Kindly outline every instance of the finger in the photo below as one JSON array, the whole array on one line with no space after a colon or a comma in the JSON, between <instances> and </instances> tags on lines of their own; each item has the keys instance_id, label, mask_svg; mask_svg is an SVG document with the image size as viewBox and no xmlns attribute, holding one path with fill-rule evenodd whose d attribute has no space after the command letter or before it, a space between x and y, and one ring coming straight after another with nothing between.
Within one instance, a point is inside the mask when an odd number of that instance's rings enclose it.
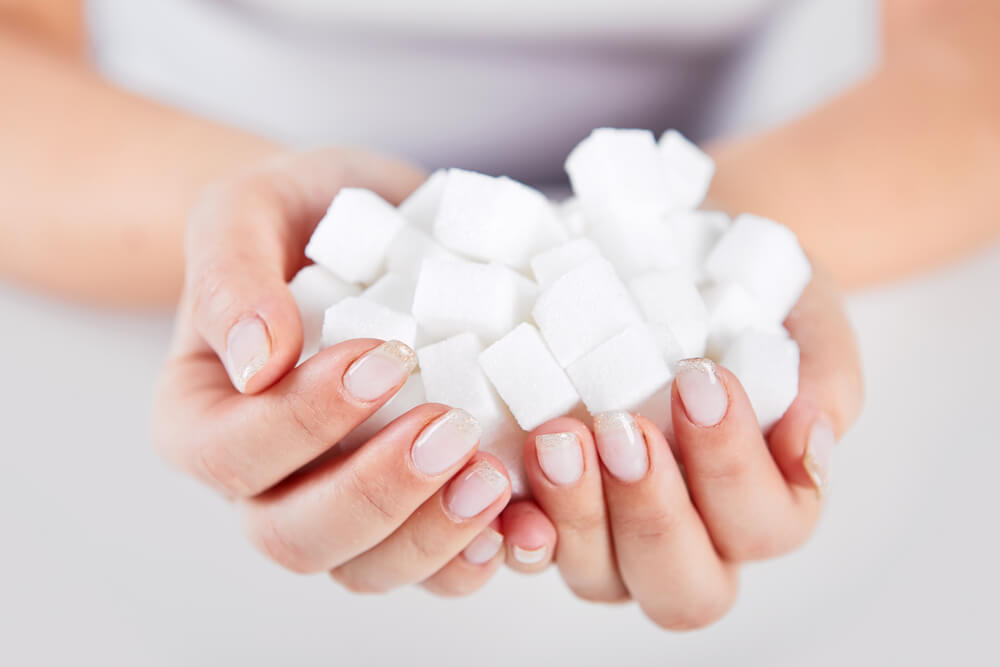
<instances>
[{"instance_id":1,"label":"finger","mask_svg":"<svg viewBox=\"0 0 1000 667\"><path fill-rule=\"evenodd\" d=\"M504 510L501 518L506 548L506 562L511 569L525 574L540 572L548 567L555 553L557 537L555 527L538 506L531 500L522 500L512 504Z\"/></svg>"},{"instance_id":2,"label":"finger","mask_svg":"<svg viewBox=\"0 0 1000 667\"><path fill-rule=\"evenodd\" d=\"M497 516L509 501L511 492L510 481L503 466L496 457L478 452L446 487L425 502L393 533L378 545L332 570L332 577L354 592L382 592L427 579L455 557Z\"/></svg>"},{"instance_id":3,"label":"finger","mask_svg":"<svg viewBox=\"0 0 1000 667\"><path fill-rule=\"evenodd\" d=\"M422 583L423 587L434 594L447 597L465 596L477 591L489 581L504 561L504 537L498 530L501 523L495 519L487 528L483 529L461 553Z\"/></svg>"},{"instance_id":4,"label":"finger","mask_svg":"<svg viewBox=\"0 0 1000 667\"><path fill-rule=\"evenodd\" d=\"M394 421L358 450L311 469L258 497L242 503L245 527L251 541L264 553L289 570L305 573L328 570L372 548L394 532L419 508L437 493L474 453L481 430L473 418L463 411L429 403L414 409Z\"/></svg>"},{"instance_id":5,"label":"finger","mask_svg":"<svg viewBox=\"0 0 1000 667\"><path fill-rule=\"evenodd\" d=\"M581 421L570 418L559 418L542 425L528 436L524 450L525 474L535 500L544 513L554 524L557 535L556 563L564 580L575 595L587 600L607 602L623 600L628 594L617 571L601 478L601 468L591 432Z\"/></svg>"},{"instance_id":6,"label":"finger","mask_svg":"<svg viewBox=\"0 0 1000 667\"><path fill-rule=\"evenodd\" d=\"M705 358L681 361L677 367L672 408L675 435L692 497L721 555L731 561L757 560L781 554L797 546L809 535L819 507L804 507L797 503L769 451L748 398L736 377Z\"/></svg>"},{"instance_id":7,"label":"finger","mask_svg":"<svg viewBox=\"0 0 1000 667\"><path fill-rule=\"evenodd\" d=\"M736 595L736 568L722 562L714 549L709 535L690 499L678 467L662 434L650 420L620 412L597 414L594 419L597 446L603 467L604 488L618 563L626 587L649 618L662 627L673 629L689 629L702 627L718 619L731 605Z\"/></svg>"},{"instance_id":8,"label":"finger","mask_svg":"<svg viewBox=\"0 0 1000 667\"><path fill-rule=\"evenodd\" d=\"M228 494L240 497L257 495L326 451L366 419L402 387L416 364L416 356L409 347L395 340L380 344L376 340L362 339L345 342L326 349L296 369L264 393L247 397L234 392L221 368L211 353L168 361L161 380L156 421L157 445L166 460Z\"/></svg>"},{"instance_id":9,"label":"finger","mask_svg":"<svg viewBox=\"0 0 1000 667\"><path fill-rule=\"evenodd\" d=\"M785 323L793 339L797 341L800 349L799 392L794 402L768 436L772 455L801 503L815 503L813 490L824 492L829 485L833 445L857 419L861 409L864 393L860 358L854 333L846 315L840 296L828 273L817 269L812 281Z\"/></svg>"},{"instance_id":10,"label":"finger","mask_svg":"<svg viewBox=\"0 0 1000 667\"><path fill-rule=\"evenodd\" d=\"M186 288L192 309L192 327L222 360L236 389L252 394L267 388L294 366L302 350L302 328L296 305L285 283L304 262L303 250L309 235L340 188L350 186L370 188L396 204L422 181L423 172L405 163L349 151L323 151L275 161L212 189L191 214L186 239Z\"/></svg>"}]
</instances>

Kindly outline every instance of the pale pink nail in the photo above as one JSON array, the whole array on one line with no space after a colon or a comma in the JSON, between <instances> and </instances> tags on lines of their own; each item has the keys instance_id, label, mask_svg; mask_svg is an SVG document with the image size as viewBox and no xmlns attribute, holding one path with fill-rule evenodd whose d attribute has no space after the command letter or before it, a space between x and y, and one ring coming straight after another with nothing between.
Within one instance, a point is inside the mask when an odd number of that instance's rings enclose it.
<instances>
[{"instance_id":1,"label":"pale pink nail","mask_svg":"<svg viewBox=\"0 0 1000 667\"><path fill-rule=\"evenodd\" d=\"M389 340L371 350L353 362L344 374L343 383L348 392L361 401L367 402L377 400L393 388L403 383L416 366L416 355L408 345L396 340Z\"/></svg>"},{"instance_id":2,"label":"pale pink nail","mask_svg":"<svg viewBox=\"0 0 1000 667\"><path fill-rule=\"evenodd\" d=\"M623 482L634 482L644 477L648 469L648 454L644 437L631 414L621 411L613 411L598 414L593 417L598 452L604 464L612 475Z\"/></svg>"},{"instance_id":3,"label":"pale pink nail","mask_svg":"<svg viewBox=\"0 0 1000 667\"><path fill-rule=\"evenodd\" d=\"M416 468L426 475L437 475L454 465L475 448L482 434L482 429L478 421L463 409L452 409L424 428L414 443L411 452L411 457Z\"/></svg>"},{"instance_id":4,"label":"pale pink nail","mask_svg":"<svg viewBox=\"0 0 1000 667\"><path fill-rule=\"evenodd\" d=\"M675 382L685 411L689 419L695 424L702 427L713 427L723 420L728 410L728 394L714 363L707 359L697 358L683 360L677 363Z\"/></svg>"},{"instance_id":5,"label":"pale pink nail","mask_svg":"<svg viewBox=\"0 0 1000 667\"><path fill-rule=\"evenodd\" d=\"M234 386L241 392L245 391L247 385L254 375L266 365L270 356L270 341L267 329L261 318L255 315L241 320L232 327L227 335L226 352L226 367Z\"/></svg>"},{"instance_id":6,"label":"pale pink nail","mask_svg":"<svg viewBox=\"0 0 1000 667\"><path fill-rule=\"evenodd\" d=\"M580 440L576 434L571 432L544 434L536 436L535 447L540 467L547 478L554 484L558 486L572 485L579 480L583 472L584 464Z\"/></svg>"},{"instance_id":7,"label":"pale pink nail","mask_svg":"<svg viewBox=\"0 0 1000 667\"><path fill-rule=\"evenodd\" d=\"M831 425L826 419L821 417L815 421L809 433L803 464L815 487L820 494L825 494L829 492L832 479L832 458L836 441Z\"/></svg>"},{"instance_id":8,"label":"pale pink nail","mask_svg":"<svg viewBox=\"0 0 1000 667\"><path fill-rule=\"evenodd\" d=\"M446 505L452 514L461 519L469 519L478 515L498 499L505 491L509 484L508 479L486 460L480 460L468 470L459 476L453 481L446 494Z\"/></svg>"},{"instance_id":9,"label":"pale pink nail","mask_svg":"<svg viewBox=\"0 0 1000 667\"><path fill-rule=\"evenodd\" d=\"M542 561L546 556L548 546L544 545L535 549L530 549L524 548L514 545L511 550L514 558L517 562L528 565L536 564Z\"/></svg>"},{"instance_id":10,"label":"pale pink nail","mask_svg":"<svg viewBox=\"0 0 1000 667\"><path fill-rule=\"evenodd\" d=\"M500 550L503 544L503 536L498 532L490 528L486 528L468 545L462 553L464 558L470 563L476 565L484 564L493 559Z\"/></svg>"}]
</instances>

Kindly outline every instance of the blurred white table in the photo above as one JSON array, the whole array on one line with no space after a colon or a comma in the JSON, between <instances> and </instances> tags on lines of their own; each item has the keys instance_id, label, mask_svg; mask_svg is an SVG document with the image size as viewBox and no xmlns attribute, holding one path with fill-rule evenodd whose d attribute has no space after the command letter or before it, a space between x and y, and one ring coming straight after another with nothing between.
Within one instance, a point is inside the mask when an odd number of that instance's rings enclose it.
<instances>
[{"instance_id":1,"label":"blurred white table","mask_svg":"<svg viewBox=\"0 0 1000 667\"><path fill-rule=\"evenodd\" d=\"M738 607L721 623L703 632L679 635L659 632L631 607L601 607L573 600L553 572L531 579L503 572L482 593L465 600L438 600L414 588L383 597L354 597L322 577L304 578L280 572L244 545L227 506L207 491L165 469L152 453L147 432L151 387L169 333L166 318L101 314L0 288L2 425L0 432L0 523L3 535L0 574L0 665L30 665L456 665L625 664L742 665L996 664L995 601L1000 590L1000 543L996 534L996 472L1000 467L996 377L1000 377L1000 307L995 294L1000 275L1000 247L959 266L922 279L854 296L849 304L860 331L869 386L868 410L838 451L835 494L818 534L805 549L780 560L748 568Z\"/></svg>"}]
</instances>

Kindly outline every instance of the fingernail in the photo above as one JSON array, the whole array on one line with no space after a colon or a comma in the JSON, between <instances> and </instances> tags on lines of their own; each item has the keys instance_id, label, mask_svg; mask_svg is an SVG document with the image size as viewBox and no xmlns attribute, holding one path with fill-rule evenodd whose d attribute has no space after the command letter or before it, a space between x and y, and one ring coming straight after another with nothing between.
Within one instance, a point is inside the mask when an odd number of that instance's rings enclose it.
<instances>
[{"instance_id":1,"label":"fingernail","mask_svg":"<svg viewBox=\"0 0 1000 667\"><path fill-rule=\"evenodd\" d=\"M266 365L270 356L270 341L266 326L259 316L251 316L238 321L228 332L226 346L226 366L232 382L239 391L243 392L252 377Z\"/></svg>"},{"instance_id":2,"label":"fingernail","mask_svg":"<svg viewBox=\"0 0 1000 667\"><path fill-rule=\"evenodd\" d=\"M460 519L469 519L479 514L499 498L508 487L508 479L486 460L480 460L467 471L454 480L448 490L446 498L446 503L450 512Z\"/></svg>"},{"instance_id":3,"label":"fingernail","mask_svg":"<svg viewBox=\"0 0 1000 667\"><path fill-rule=\"evenodd\" d=\"M544 545L535 549L526 549L515 545L512 548L512 555L517 562L528 565L539 563L545 558L547 551L547 546Z\"/></svg>"},{"instance_id":4,"label":"fingernail","mask_svg":"<svg viewBox=\"0 0 1000 667\"><path fill-rule=\"evenodd\" d=\"M725 416L728 409L728 395L714 363L709 359L697 358L683 360L677 363L675 382L685 411L689 419L698 426L709 427L717 425Z\"/></svg>"},{"instance_id":5,"label":"fingernail","mask_svg":"<svg viewBox=\"0 0 1000 667\"><path fill-rule=\"evenodd\" d=\"M408 345L396 340L389 340L371 350L353 362L344 375L344 387L358 400L367 402L376 400L395 387L402 384L416 366L416 355Z\"/></svg>"},{"instance_id":6,"label":"fingernail","mask_svg":"<svg viewBox=\"0 0 1000 667\"><path fill-rule=\"evenodd\" d=\"M451 467L464 457L469 451L475 448L482 434L482 429L478 421L463 409L452 409L424 428L412 446L411 457L416 468L426 475L437 475Z\"/></svg>"},{"instance_id":7,"label":"fingernail","mask_svg":"<svg viewBox=\"0 0 1000 667\"><path fill-rule=\"evenodd\" d=\"M806 471L820 495L828 493L832 479L832 457L836 441L832 428L827 419L821 417L815 421L810 431L803 462Z\"/></svg>"},{"instance_id":8,"label":"fingernail","mask_svg":"<svg viewBox=\"0 0 1000 667\"><path fill-rule=\"evenodd\" d=\"M582 475L584 465L580 440L576 434L571 432L538 435L535 439L536 451L540 467L547 478L554 484L558 486L572 485L579 480Z\"/></svg>"},{"instance_id":9,"label":"fingernail","mask_svg":"<svg viewBox=\"0 0 1000 667\"><path fill-rule=\"evenodd\" d=\"M468 545L462 553L465 560L474 565L479 565L484 564L493 559L500 550L503 544L503 536L498 532L490 528L486 528Z\"/></svg>"},{"instance_id":10,"label":"fingernail","mask_svg":"<svg viewBox=\"0 0 1000 667\"><path fill-rule=\"evenodd\" d=\"M637 481L646 475L648 468L648 455L644 438L631 414L621 411L598 413L593 419L598 452L605 465L613 476L624 482Z\"/></svg>"}]
</instances>

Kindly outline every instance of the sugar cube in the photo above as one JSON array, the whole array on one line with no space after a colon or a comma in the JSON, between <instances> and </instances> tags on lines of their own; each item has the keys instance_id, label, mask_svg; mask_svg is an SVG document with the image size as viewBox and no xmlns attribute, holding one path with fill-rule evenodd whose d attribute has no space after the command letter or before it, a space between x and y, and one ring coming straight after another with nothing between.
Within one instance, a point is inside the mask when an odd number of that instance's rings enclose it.
<instances>
[{"instance_id":1,"label":"sugar cube","mask_svg":"<svg viewBox=\"0 0 1000 667\"><path fill-rule=\"evenodd\" d=\"M348 434L339 444L339 451L345 453L351 451L364 444L390 423L410 410L426 402L422 381L419 373L414 373L407 380L401 389L380 408L361 424Z\"/></svg>"},{"instance_id":2,"label":"sugar cube","mask_svg":"<svg viewBox=\"0 0 1000 667\"><path fill-rule=\"evenodd\" d=\"M362 292L362 297L370 301L374 302L401 313L410 313L412 309L415 287L415 281L398 274L389 272L384 275Z\"/></svg>"},{"instance_id":3,"label":"sugar cube","mask_svg":"<svg viewBox=\"0 0 1000 667\"><path fill-rule=\"evenodd\" d=\"M565 372L552 355L534 326L524 322L479 354L479 364L513 414L522 429L529 431L549 420L566 414L576 405L580 398Z\"/></svg>"},{"instance_id":4,"label":"sugar cube","mask_svg":"<svg viewBox=\"0 0 1000 667\"><path fill-rule=\"evenodd\" d=\"M705 354L709 326L707 309L701 296L696 287L683 272L676 271L668 272L652 272L641 275L630 282L629 287L647 321L657 324L667 326L680 346L684 357L701 357Z\"/></svg>"},{"instance_id":5,"label":"sugar cube","mask_svg":"<svg viewBox=\"0 0 1000 667\"><path fill-rule=\"evenodd\" d=\"M724 212L695 210L677 213L668 218L668 223L672 229L672 237L678 269L687 273L692 281L699 284L705 282L707 278L704 267L707 257L729 226L730 222L728 215Z\"/></svg>"},{"instance_id":6,"label":"sugar cube","mask_svg":"<svg viewBox=\"0 0 1000 667\"><path fill-rule=\"evenodd\" d=\"M783 416L798 394L799 348L795 341L779 333L747 330L735 339L722 356L721 363L737 376L746 391L763 430L767 431Z\"/></svg>"},{"instance_id":7,"label":"sugar cube","mask_svg":"<svg viewBox=\"0 0 1000 667\"><path fill-rule=\"evenodd\" d=\"M473 333L462 333L437 343L418 348L417 354L427 401L441 403L466 410L479 421L485 433L493 431L510 414L478 364L478 358L483 349L482 343Z\"/></svg>"},{"instance_id":8,"label":"sugar cube","mask_svg":"<svg viewBox=\"0 0 1000 667\"><path fill-rule=\"evenodd\" d=\"M672 227L660 216L637 215L622 218L614 222L599 222L590 227L590 238L598 244L602 253L614 266L619 275L626 280L643 273L653 270L665 270L676 266L678 260L676 253Z\"/></svg>"},{"instance_id":9,"label":"sugar cube","mask_svg":"<svg viewBox=\"0 0 1000 667\"><path fill-rule=\"evenodd\" d=\"M659 149L663 166L665 184L675 208L684 209L694 209L701 205L705 198L715 171L714 161L706 154L676 130L669 129L659 139Z\"/></svg>"},{"instance_id":10,"label":"sugar cube","mask_svg":"<svg viewBox=\"0 0 1000 667\"><path fill-rule=\"evenodd\" d=\"M573 190L590 222L615 222L623 216L639 215L646 216L666 213L673 205L664 186L662 159L654 137L648 130L599 128L592 131L590 135L574 148L566 159L565 168L571 182Z\"/></svg>"},{"instance_id":11,"label":"sugar cube","mask_svg":"<svg viewBox=\"0 0 1000 667\"><path fill-rule=\"evenodd\" d=\"M710 358L718 359L735 338L748 329L773 330L780 325L762 313L756 298L737 282L718 285L707 285L701 292L708 314L708 327L707 353Z\"/></svg>"},{"instance_id":12,"label":"sugar cube","mask_svg":"<svg viewBox=\"0 0 1000 667\"><path fill-rule=\"evenodd\" d=\"M791 230L766 218L749 214L739 215L708 257L706 264L707 275L715 282L737 282L756 298L760 308L775 321L783 321L797 301L811 278L811 265Z\"/></svg>"},{"instance_id":13,"label":"sugar cube","mask_svg":"<svg viewBox=\"0 0 1000 667\"><path fill-rule=\"evenodd\" d=\"M670 326L663 324L649 322L646 326L656 342L663 359L672 371L679 360L691 357L684 350Z\"/></svg>"},{"instance_id":14,"label":"sugar cube","mask_svg":"<svg viewBox=\"0 0 1000 667\"><path fill-rule=\"evenodd\" d=\"M618 277L610 263L600 257L588 261L560 277L541 293L531 312L548 346L562 367L566 367L597 346L630 325L640 323L641 317L627 289Z\"/></svg>"},{"instance_id":15,"label":"sugar cube","mask_svg":"<svg viewBox=\"0 0 1000 667\"><path fill-rule=\"evenodd\" d=\"M319 223L305 249L306 256L348 282L355 283L368 283L375 279L384 269L389 246L397 232L407 223L397 210L376 194L368 190L357 188L343 188L338 192L325 216Z\"/></svg>"},{"instance_id":16,"label":"sugar cube","mask_svg":"<svg viewBox=\"0 0 1000 667\"><path fill-rule=\"evenodd\" d=\"M424 263L417 281L413 307L413 312L420 326L430 335L438 339L469 331L479 336L487 343L499 338L519 323L527 319L538 290L533 282L509 268L496 264L430 259Z\"/></svg>"},{"instance_id":17,"label":"sugar cube","mask_svg":"<svg viewBox=\"0 0 1000 667\"><path fill-rule=\"evenodd\" d=\"M587 407L594 414L611 410L623 409L640 404L666 385L673 375L663 358L657 343L645 325L635 325L629 327L584 355L567 367L567 372Z\"/></svg>"},{"instance_id":18,"label":"sugar cube","mask_svg":"<svg viewBox=\"0 0 1000 667\"><path fill-rule=\"evenodd\" d=\"M498 178L459 169L451 169L449 173L434 226L434 236L446 248L475 260L500 263L521 270L526 269L530 258L541 250L567 239L568 235L558 220L552 207L545 196L534 189L505 177Z\"/></svg>"},{"instance_id":19,"label":"sugar cube","mask_svg":"<svg viewBox=\"0 0 1000 667\"><path fill-rule=\"evenodd\" d=\"M349 296L356 296L360 290L355 286L342 280L319 265L310 265L301 269L289 283L289 289L298 307L303 329L303 346L299 362L303 362L319 351L324 313L329 306Z\"/></svg>"},{"instance_id":20,"label":"sugar cube","mask_svg":"<svg viewBox=\"0 0 1000 667\"><path fill-rule=\"evenodd\" d=\"M362 297L348 297L327 309L324 317L322 333L322 346L325 348L347 340L362 338L373 338L385 340L398 340L412 347L416 341L417 324L413 316L407 313L396 311Z\"/></svg>"},{"instance_id":21,"label":"sugar cube","mask_svg":"<svg viewBox=\"0 0 1000 667\"><path fill-rule=\"evenodd\" d=\"M431 258L456 260L460 258L433 240L428 234L413 225L403 226L390 245L387 255L387 271L414 279L417 277L424 261Z\"/></svg>"},{"instance_id":22,"label":"sugar cube","mask_svg":"<svg viewBox=\"0 0 1000 667\"><path fill-rule=\"evenodd\" d=\"M508 413L498 422L493 425L488 431L484 431L479 447L480 451L488 452L499 458L507 470L511 482L512 498L520 498L528 495L529 490L526 480L523 454L526 432L520 428L512 416Z\"/></svg>"},{"instance_id":23,"label":"sugar cube","mask_svg":"<svg viewBox=\"0 0 1000 667\"><path fill-rule=\"evenodd\" d=\"M433 172L426 181L422 184L405 200L400 204L398 211L413 226L428 233L432 231L435 218L436 218L441 198L447 179L448 170L440 169Z\"/></svg>"},{"instance_id":24,"label":"sugar cube","mask_svg":"<svg viewBox=\"0 0 1000 667\"><path fill-rule=\"evenodd\" d=\"M592 240L581 238L569 241L535 255L531 260L531 267L537 283L543 289L548 286L558 278L591 258L600 257L600 249Z\"/></svg>"},{"instance_id":25,"label":"sugar cube","mask_svg":"<svg viewBox=\"0 0 1000 667\"><path fill-rule=\"evenodd\" d=\"M576 197L570 197L565 200L556 206L556 212L563 225L571 238L581 237L586 233L588 225L582 206Z\"/></svg>"}]
</instances>

